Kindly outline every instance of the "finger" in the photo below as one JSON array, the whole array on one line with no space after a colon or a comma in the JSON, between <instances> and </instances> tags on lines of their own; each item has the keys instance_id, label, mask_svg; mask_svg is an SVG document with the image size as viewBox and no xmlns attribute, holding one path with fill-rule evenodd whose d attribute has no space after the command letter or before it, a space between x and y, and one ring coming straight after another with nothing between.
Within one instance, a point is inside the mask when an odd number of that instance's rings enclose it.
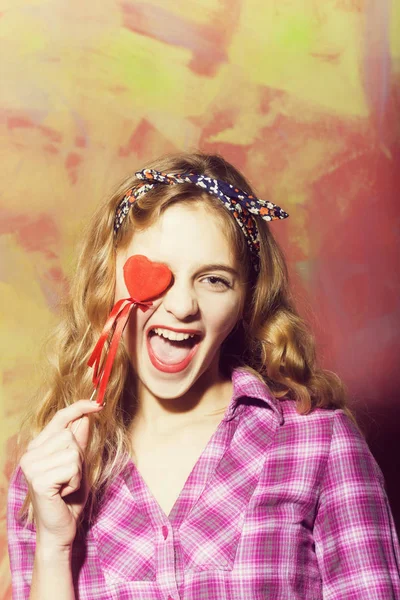
<instances>
[{"instance_id":1,"label":"finger","mask_svg":"<svg viewBox=\"0 0 400 600\"><path fill-rule=\"evenodd\" d=\"M60 489L60 496L64 498L66 496L80 489L83 494L87 488L83 468L81 468L69 481L68 483L62 485Z\"/></svg>"},{"instance_id":2,"label":"finger","mask_svg":"<svg viewBox=\"0 0 400 600\"><path fill-rule=\"evenodd\" d=\"M35 448L55 433L59 432L67 428L69 424L86 414L100 412L102 406L88 400L79 400L69 406L59 410L35 439L30 442L29 448Z\"/></svg>"},{"instance_id":3,"label":"finger","mask_svg":"<svg viewBox=\"0 0 400 600\"><path fill-rule=\"evenodd\" d=\"M80 476L81 471L81 467L75 463L71 464L67 464L55 467L44 473L37 474L30 483L33 490L38 498L43 497L51 498L57 495L64 484L69 484L73 477Z\"/></svg>"},{"instance_id":4,"label":"finger","mask_svg":"<svg viewBox=\"0 0 400 600\"><path fill-rule=\"evenodd\" d=\"M74 439L81 450L84 456L89 440L90 424L90 418L88 415L84 415L77 421L75 421L73 425L74 429L72 432Z\"/></svg>"},{"instance_id":5,"label":"finger","mask_svg":"<svg viewBox=\"0 0 400 600\"><path fill-rule=\"evenodd\" d=\"M66 429L57 434L54 434L39 446L29 448L22 457L19 463L24 473L29 474L37 471L43 460L49 459L49 460L53 461L55 457L65 451L71 450L72 451L79 452L82 461L84 458L84 453L72 432Z\"/></svg>"},{"instance_id":6,"label":"finger","mask_svg":"<svg viewBox=\"0 0 400 600\"><path fill-rule=\"evenodd\" d=\"M39 436L30 442L25 453L22 458L26 464L40 460L43 456L47 456L67 448L76 442L76 441L72 433L69 429L64 429L63 431L50 435L39 444Z\"/></svg>"},{"instance_id":7,"label":"finger","mask_svg":"<svg viewBox=\"0 0 400 600\"><path fill-rule=\"evenodd\" d=\"M83 420L83 417L80 418L80 419L73 423L76 423L72 429L74 435L76 434ZM98 391L96 388L93 391L91 396L89 400L94 403L94 399ZM102 405L104 407L106 406L106 402L103 402ZM70 429L72 424L72 423L71 422L68 426Z\"/></svg>"},{"instance_id":8,"label":"finger","mask_svg":"<svg viewBox=\"0 0 400 600\"><path fill-rule=\"evenodd\" d=\"M76 443L73 447L68 447L51 454L47 453L43 456L42 453L40 457L36 458L32 455L30 459L29 466L25 468L27 480L32 481L39 476L48 473L53 469L74 464L82 465L83 460L81 452L77 444Z\"/></svg>"},{"instance_id":9,"label":"finger","mask_svg":"<svg viewBox=\"0 0 400 600\"><path fill-rule=\"evenodd\" d=\"M78 421L74 422L74 427L72 429L72 433L75 435L77 432L81 423L82 423L82 416Z\"/></svg>"},{"instance_id":10,"label":"finger","mask_svg":"<svg viewBox=\"0 0 400 600\"><path fill-rule=\"evenodd\" d=\"M69 501L73 501L78 503L87 499L89 493L89 489L86 470L85 463L82 463L81 468L81 472L73 477L71 479L68 483L61 486L60 491L60 496L63 498L74 492L76 492L73 497L68 498L67 502Z\"/></svg>"},{"instance_id":11,"label":"finger","mask_svg":"<svg viewBox=\"0 0 400 600\"><path fill-rule=\"evenodd\" d=\"M72 477L69 483L64 487L60 493L60 496L63 498L76 491L80 488L81 480L79 476L75 476L73 477Z\"/></svg>"}]
</instances>

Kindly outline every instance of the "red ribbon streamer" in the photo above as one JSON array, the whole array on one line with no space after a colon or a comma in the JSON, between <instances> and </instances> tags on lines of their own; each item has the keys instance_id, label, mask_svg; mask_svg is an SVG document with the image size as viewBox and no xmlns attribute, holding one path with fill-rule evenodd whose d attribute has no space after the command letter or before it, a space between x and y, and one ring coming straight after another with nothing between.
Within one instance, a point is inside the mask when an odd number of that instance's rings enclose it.
<instances>
[{"instance_id":1,"label":"red ribbon streamer","mask_svg":"<svg viewBox=\"0 0 400 600\"><path fill-rule=\"evenodd\" d=\"M108 318L98 341L87 363L89 367L94 367L92 380L96 390L99 385L99 391L96 400L97 404L103 404L104 396L121 336L128 321L132 308L136 305L145 311L154 304L150 301L141 301L130 298L126 298L118 301L114 306ZM110 346L105 360L103 368L101 368L101 358L104 346L112 330Z\"/></svg>"}]
</instances>

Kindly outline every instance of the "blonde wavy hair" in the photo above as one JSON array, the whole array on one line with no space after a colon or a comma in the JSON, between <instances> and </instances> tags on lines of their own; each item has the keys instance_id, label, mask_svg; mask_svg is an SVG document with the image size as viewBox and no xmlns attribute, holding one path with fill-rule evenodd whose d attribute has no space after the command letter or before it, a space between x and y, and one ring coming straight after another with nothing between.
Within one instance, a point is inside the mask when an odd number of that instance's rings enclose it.
<instances>
[{"instance_id":1,"label":"blonde wavy hair","mask_svg":"<svg viewBox=\"0 0 400 600\"><path fill-rule=\"evenodd\" d=\"M245 239L234 218L219 200L191 184L167 185L160 184L136 201L115 237L113 231L116 207L128 189L138 186L141 182L133 175L125 179L108 200L100 206L91 220L83 237L82 247L68 297L62 306L62 320L51 338L52 355L49 359L47 380L23 420L19 431L17 462L26 450L29 441L38 435L57 411L82 398L90 398L93 388L87 362L114 302L117 250L128 246L135 229L145 229L153 223L170 204L177 202L206 204L222 222L248 283L246 308L242 319L221 346L220 369L229 374L234 367L243 367L264 381L277 399L286 398L295 400L298 413L306 415L316 408L342 408L356 424L354 416L347 406L347 393L343 383L335 373L319 368L317 364L314 339L309 327L296 311L289 287L288 272L284 256L266 223L256 216L260 237L260 270L258 276L252 271L248 249ZM122 342L116 356L106 395L107 404L100 414L92 414L85 463L90 491L84 513L89 521L94 517L102 496L115 478L127 465L133 454L128 431L135 405L135 375ZM166 156L145 166L165 172L180 172L191 171L227 181L251 194L256 194L242 175L220 156L200 153L182 153ZM35 522L29 491L19 514L28 523Z\"/></svg>"}]
</instances>

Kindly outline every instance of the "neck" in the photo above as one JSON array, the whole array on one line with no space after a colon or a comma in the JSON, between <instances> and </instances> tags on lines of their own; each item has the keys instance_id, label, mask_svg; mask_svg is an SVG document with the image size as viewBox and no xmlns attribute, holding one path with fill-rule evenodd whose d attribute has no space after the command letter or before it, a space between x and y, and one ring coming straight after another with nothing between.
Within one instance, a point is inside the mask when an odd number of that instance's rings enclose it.
<instances>
[{"instance_id":1,"label":"neck","mask_svg":"<svg viewBox=\"0 0 400 600\"><path fill-rule=\"evenodd\" d=\"M139 382L138 387L138 403L132 429L139 427L142 431L147 431L148 433L161 434L168 431L176 430L200 421L211 420L216 416L222 416L226 409L232 396L232 382L221 374L217 368L213 372L209 370L205 372L185 394L180 397L172 399L163 399L155 396Z\"/></svg>"}]
</instances>

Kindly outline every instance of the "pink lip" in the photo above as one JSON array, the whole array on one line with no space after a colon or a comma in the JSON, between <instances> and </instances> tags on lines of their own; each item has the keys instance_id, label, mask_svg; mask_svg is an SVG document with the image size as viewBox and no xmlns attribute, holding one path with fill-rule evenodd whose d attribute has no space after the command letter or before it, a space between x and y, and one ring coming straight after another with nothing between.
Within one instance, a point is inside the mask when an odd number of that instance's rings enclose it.
<instances>
[{"instance_id":1,"label":"pink lip","mask_svg":"<svg viewBox=\"0 0 400 600\"><path fill-rule=\"evenodd\" d=\"M163 372L170 373L176 373L181 371L185 369L189 364L196 353L199 347L199 343L196 344L185 359L179 363L173 364L166 364L161 362L154 354L149 341L149 333L152 329L157 328L162 328L177 332L201 335L198 330L186 330L180 329L180 330L165 326L161 325L154 325L147 329L146 336L146 340L148 353L151 361L154 367Z\"/></svg>"}]
</instances>

